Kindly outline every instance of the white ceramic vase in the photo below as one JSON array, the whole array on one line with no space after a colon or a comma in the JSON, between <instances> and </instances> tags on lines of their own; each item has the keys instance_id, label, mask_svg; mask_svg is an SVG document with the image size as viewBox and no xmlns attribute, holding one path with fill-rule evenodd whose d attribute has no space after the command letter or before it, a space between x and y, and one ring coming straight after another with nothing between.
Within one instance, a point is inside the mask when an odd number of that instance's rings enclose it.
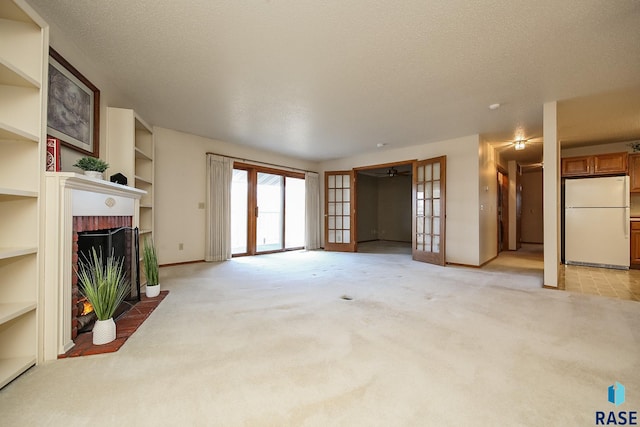
<instances>
[{"instance_id":1,"label":"white ceramic vase","mask_svg":"<svg viewBox=\"0 0 640 427\"><path fill-rule=\"evenodd\" d=\"M97 179L104 179L104 173L102 172L94 171L90 171L86 170L88 171L84 171L84 174L89 177Z\"/></svg>"},{"instance_id":2,"label":"white ceramic vase","mask_svg":"<svg viewBox=\"0 0 640 427\"><path fill-rule=\"evenodd\" d=\"M158 284L154 286L148 286L147 284L146 288L145 293L146 291L146 296L149 298L157 297L159 295L160 291L160 284Z\"/></svg>"},{"instance_id":3,"label":"white ceramic vase","mask_svg":"<svg viewBox=\"0 0 640 427\"><path fill-rule=\"evenodd\" d=\"M116 325L113 319L114 318L110 318L106 320L97 320L94 325L93 330L93 345L99 345L106 344L116 339Z\"/></svg>"}]
</instances>

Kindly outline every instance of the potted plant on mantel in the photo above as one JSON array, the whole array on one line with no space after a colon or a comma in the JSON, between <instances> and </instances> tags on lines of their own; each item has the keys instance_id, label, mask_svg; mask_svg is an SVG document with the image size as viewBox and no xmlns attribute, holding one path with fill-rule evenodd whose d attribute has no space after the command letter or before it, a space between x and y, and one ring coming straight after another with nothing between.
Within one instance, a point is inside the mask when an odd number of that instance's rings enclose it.
<instances>
[{"instance_id":1,"label":"potted plant on mantel","mask_svg":"<svg viewBox=\"0 0 640 427\"><path fill-rule=\"evenodd\" d=\"M98 158L92 157L83 157L76 162L73 166L77 167L84 171L84 174L90 177L100 179L104 179L104 171L109 168L109 164Z\"/></svg>"},{"instance_id":2,"label":"potted plant on mantel","mask_svg":"<svg viewBox=\"0 0 640 427\"><path fill-rule=\"evenodd\" d=\"M102 261L102 251L98 254L93 247L91 257L84 256L79 262L79 267L77 271L79 288L80 292L89 302L93 307L97 320L93 328L93 344L98 345L109 343L116 338L116 327L113 316L117 308L125 299L129 291L129 284L125 277L123 269L123 259L116 260L113 254L107 258L105 266Z\"/></svg>"},{"instance_id":3,"label":"potted plant on mantel","mask_svg":"<svg viewBox=\"0 0 640 427\"><path fill-rule=\"evenodd\" d=\"M146 296L150 298L158 296L160 294L159 271L159 266L155 246L151 238L146 238L144 242L143 253L143 263L144 273L147 281L145 290Z\"/></svg>"}]
</instances>

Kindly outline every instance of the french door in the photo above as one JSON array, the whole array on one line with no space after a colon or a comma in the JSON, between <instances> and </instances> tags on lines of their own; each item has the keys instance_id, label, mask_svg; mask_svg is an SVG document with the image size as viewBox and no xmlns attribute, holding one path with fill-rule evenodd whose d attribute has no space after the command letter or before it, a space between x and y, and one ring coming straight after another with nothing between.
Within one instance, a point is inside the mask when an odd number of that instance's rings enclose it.
<instances>
[{"instance_id":1,"label":"french door","mask_svg":"<svg viewBox=\"0 0 640 427\"><path fill-rule=\"evenodd\" d=\"M414 260L441 265L445 265L445 222L446 156L414 162L413 171L413 192L412 209L413 213L412 236L412 255Z\"/></svg>"},{"instance_id":2,"label":"french door","mask_svg":"<svg viewBox=\"0 0 640 427\"><path fill-rule=\"evenodd\" d=\"M232 205L231 225L232 255L236 256L275 252L304 248L305 195L304 174L277 170L240 163L234 163L231 195Z\"/></svg>"},{"instance_id":3,"label":"french door","mask_svg":"<svg viewBox=\"0 0 640 427\"><path fill-rule=\"evenodd\" d=\"M355 217L355 173L352 171L332 171L330 172L325 172L325 239L325 250L333 251L356 252Z\"/></svg>"}]
</instances>

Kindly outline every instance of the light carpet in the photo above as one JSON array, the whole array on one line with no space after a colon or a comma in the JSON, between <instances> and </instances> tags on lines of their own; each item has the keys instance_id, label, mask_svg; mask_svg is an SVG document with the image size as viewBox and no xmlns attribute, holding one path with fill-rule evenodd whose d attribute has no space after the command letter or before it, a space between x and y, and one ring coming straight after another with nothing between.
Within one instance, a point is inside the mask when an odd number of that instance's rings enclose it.
<instances>
[{"instance_id":1,"label":"light carpet","mask_svg":"<svg viewBox=\"0 0 640 427\"><path fill-rule=\"evenodd\" d=\"M4 426L187 426L548 426L595 425L595 411L640 410L640 303L541 288L541 272L534 269L518 275L511 267L479 269L435 266L411 261L405 254L299 252L233 259L222 263L202 263L161 268L162 287L172 292L117 353L61 360L35 367L0 391L0 424ZM607 401L607 388L617 380L627 387L626 402L617 408Z\"/></svg>"}]
</instances>

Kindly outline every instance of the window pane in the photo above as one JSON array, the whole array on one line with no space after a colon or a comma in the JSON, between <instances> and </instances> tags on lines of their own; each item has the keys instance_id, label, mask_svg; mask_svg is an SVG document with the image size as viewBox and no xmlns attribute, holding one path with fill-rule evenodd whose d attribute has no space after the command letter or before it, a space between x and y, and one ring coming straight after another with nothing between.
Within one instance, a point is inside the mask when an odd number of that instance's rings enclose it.
<instances>
[{"instance_id":1,"label":"window pane","mask_svg":"<svg viewBox=\"0 0 640 427\"><path fill-rule=\"evenodd\" d=\"M433 178L434 180L438 180L441 178L440 175L440 164L438 163L434 163L433 166Z\"/></svg>"},{"instance_id":2,"label":"window pane","mask_svg":"<svg viewBox=\"0 0 640 427\"><path fill-rule=\"evenodd\" d=\"M293 248L304 247L305 243L305 180L299 178L285 177L285 248Z\"/></svg>"},{"instance_id":3,"label":"window pane","mask_svg":"<svg viewBox=\"0 0 640 427\"><path fill-rule=\"evenodd\" d=\"M343 200L348 202L349 200L350 202L350 190L348 189L344 189L343 192Z\"/></svg>"},{"instance_id":4,"label":"window pane","mask_svg":"<svg viewBox=\"0 0 640 427\"><path fill-rule=\"evenodd\" d=\"M231 242L232 254L242 254L247 252L248 204L248 171L234 168L231 189Z\"/></svg>"},{"instance_id":5,"label":"window pane","mask_svg":"<svg viewBox=\"0 0 640 427\"><path fill-rule=\"evenodd\" d=\"M416 198L419 199L424 199L425 194L424 193L424 185L423 183L419 183L418 185L417 183L417 191Z\"/></svg>"},{"instance_id":6,"label":"window pane","mask_svg":"<svg viewBox=\"0 0 640 427\"><path fill-rule=\"evenodd\" d=\"M420 166L418 167L417 168L417 181L419 182L423 182L424 180L424 166Z\"/></svg>"},{"instance_id":7,"label":"window pane","mask_svg":"<svg viewBox=\"0 0 640 427\"><path fill-rule=\"evenodd\" d=\"M350 243L350 231L348 230L344 230L343 233L343 242L346 243Z\"/></svg>"},{"instance_id":8,"label":"window pane","mask_svg":"<svg viewBox=\"0 0 640 427\"><path fill-rule=\"evenodd\" d=\"M328 192L328 202L335 202L335 190L333 189L329 189Z\"/></svg>"},{"instance_id":9,"label":"window pane","mask_svg":"<svg viewBox=\"0 0 640 427\"><path fill-rule=\"evenodd\" d=\"M328 175L328 188L335 188L335 177L334 175L330 175L329 177Z\"/></svg>"},{"instance_id":10,"label":"window pane","mask_svg":"<svg viewBox=\"0 0 640 427\"><path fill-rule=\"evenodd\" d=\"M434 217L433 220L433 234L438 235L440 234L440 218L438 217Z\"/></svg>"},{"instance_id":11,"label":"window pane","mask_svg":"<svg viewBox=\"0 0 640 427\"><path fill-rule=\"evenodd\" d=\"M426 166L425 164L425 181L431 181L432 179L432 166L431 164L427 164Z\"/></svg>"},{"instance_id":12,"label":"window pane","mask_svg":"<svg viewBox=\"0 0 640 427\"><path fill-rule=\"evenodd\" d=\"M343 215L348 216L350 215L350 203L343 203Z\"/></svg>"},{"instance_id":13,"label":"window pane","mask_svg":"<svg viewBox=\"0 0 640 427\"><path fill-rule=\"evenodd\" d=\"M434 181L433 184L433 197L436 198L440 198L440 181Z\"/></svg>"},{"instance_id":14,"label":"window pane","mask_svg":"<svg viewBox=\"0 0 640 427\"><path fill-rule=\"evenodd\" d=\"M440 237L438 236L433 236L433 243L432 252L437 253L441 252L440 251Z\"/></svg>"},{"instance_id":15,"label":"window pane","mask_svg":"<svg viewBox=\"0 0 640 427\"><path fill-rule=\"evenodd\" d=\"M336 175L335 178L335 188L342 188L342 176L340 175Z\"/></svg>"},{"instance_id":16,"label":"window pane","mask_svg":"<svg viewBox=\"0 0 640 427\"><path fill-rule=\"evenodd\" d=\"M438 199L434 199L433 202L433 216L440 216L440 200Z\"/></svg>"},{"instance_id":17,"label":"window pane","mask_svg":"<svg viewBox=\"0 0 640 427\"><path fill-rule=\"evenodd\" d=\"M343 229L348 230L350 229L350 218L346 216L344 217L343 218Z\"/></svg>"},{"instance_id":18,"label":"window pane","mask_svg":"<svg viewBox=\"0 0 640 427\"><path fill-rule=\"evenodd\" d=\"M328 203L328 215L335 215L336 211L336 204L334 203Z\"/></svg>"},{"instance_id":19,"label":"window pane","mask_svg":"<svg viewBox=\"0 0 640 427\"><path fill-rule=\"evenodd\" d=\"M328 219L328 229L331 230L335 230L335 216L329 216Z\"/></svg>"},{"instance_id":20,"label":"window pane","mask_svg":"<svg viewBox=\"0 0 640 427\"><path fill-rule=\"evenodd\" d=\"M336 243L336 231L332 230L331 229L328 233L328 239L329 243Z\"/></svg>"},{"instance_id":21,"label":"window pane","mask_svg":"<svg viewBox=\"0 0 640 427\"><path fill-rule=\"evenodd\" d=\"M350 175L345 175L343 176L342 187L345 188L350 188Z\"/></svg>"}]
</instances>

